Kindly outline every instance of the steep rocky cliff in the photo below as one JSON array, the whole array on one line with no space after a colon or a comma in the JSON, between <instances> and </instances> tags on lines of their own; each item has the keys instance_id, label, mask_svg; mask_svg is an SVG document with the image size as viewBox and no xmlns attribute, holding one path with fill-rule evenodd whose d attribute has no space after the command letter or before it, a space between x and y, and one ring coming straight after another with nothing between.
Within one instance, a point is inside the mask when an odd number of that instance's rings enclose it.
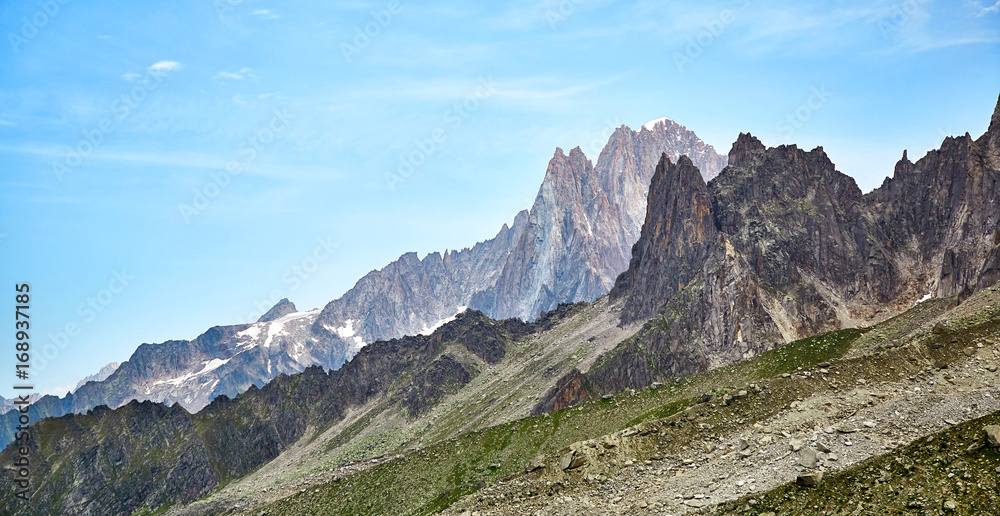
<instances>
[{"instance_id":1,"label":"steep rocky cliff","mask_svg":"<svg viewBox=\"0 0 1000 516\"><path fill-rule=\"evenodd\" d=\"M663 154L663 159L657 167L648 194L650 208L642 227L642 236L633 248L628 269L619 277L611 294L612 298L626 297L622 319L633 321L649 318L661 306L694 279L714 245L717 231L712 217L711 200L707 186L698 170L687 156L682 156L676 164ZM624 295L629 292L642 292L643 295Z\"/></svg>"},{"instance_id":2,"label":"steep rocky cliff","mask_svg":"<svg viewBox=\"0 0 1000 516\"><path fill-rule=\"evenodd\" d=\"M748 357L775 346L819 332L877 321L904 310L926 296L966 296L993 283L998 278L1000 225L1000 157L996 136L1000 129L1000 103L986 134L974 141L969 135L945 139L941 146L913 164L904 156L881 187L864 196L852 178L838 172L820 147L807 152L790 145L767 149L752 135L742 133L729 154L729 166L705 186L683 161L675 165L663 155L650 189L647 218L628 269L618 279L610 298L622 304L622 321L639 321L656 314L638 334L610 352L586 373L586 382L606 392L684 376Z\"/></svg>"}]
</instances>

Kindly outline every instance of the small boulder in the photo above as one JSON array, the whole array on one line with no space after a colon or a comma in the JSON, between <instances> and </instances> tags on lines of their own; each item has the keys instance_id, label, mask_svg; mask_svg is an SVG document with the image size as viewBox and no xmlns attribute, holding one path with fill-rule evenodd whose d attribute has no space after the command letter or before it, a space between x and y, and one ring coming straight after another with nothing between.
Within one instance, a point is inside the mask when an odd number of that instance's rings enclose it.
<instances>
[{"instance_id":1,"label":"small boulder","mask_svg":"<svg viewBox=\"0 0 1000 516\"><path fill-rule=\"evenodd\" d=\"M951 500L947 500L943 503L942 507L945 512L953 512L957 510L957 504L955 501Z\"/></svg>"},{"instance_id":2,"label":"small boulder","mask_svg":"<svg viewBox=\"0 0 1000 516\"><path fill-rule=\"evenodd\" d=\"M822 480L823 472L819 471L813 471L811 472L803 472L798 475L796 481L798 485L805 487L815 487L819 485Z\"/></svg>"},{"instance_id":3,"label":"small boulder","mask_svg":"<svg viewBox=\"0 0 1000 516\"><path fill-rule=\"evenodd\" d=\"M799 463L803 466L807 468L813 468L817 465L818 456L816 450L809 447L803 447L799 453Z\"/></svg>"},{"instance_id":4,"label":"small boulder","mask_svg":"<svg viewBox=\"0 0 1000 516\"><path fill-rule=\"evenodd\" d=\"M992 448L996 448L1000 447L1000 425L989 425L983 428L985 435L987 445Z\"/></svg>"},{"instance_id":5,"label":"small boulder","mask_svg":"<svg viewBox=\"0 0 1000 516\"><path fill-rule=\"evenodd\" d=\"M533 458L525 468L525 472L531 472L545 467L545 455L538 455Z\"/></svg>"}]
</instances>

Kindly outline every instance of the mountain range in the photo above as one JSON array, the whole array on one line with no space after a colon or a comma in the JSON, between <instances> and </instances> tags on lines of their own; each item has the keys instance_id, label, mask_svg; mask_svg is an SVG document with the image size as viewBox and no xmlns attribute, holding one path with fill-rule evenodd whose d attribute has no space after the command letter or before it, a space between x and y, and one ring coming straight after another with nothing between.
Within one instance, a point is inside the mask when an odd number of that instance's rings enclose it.
<instances>
[{"instance_id":1,"label":"mountain range","mask_svg":"<svg viewBox=\"0 0 1000 516\"><path fill-rule=\"evenodd\" d=\"M996 329L1000 316L996 282L1000 273L1000 100L985 135L950 137L914 163L904 152L891 177L867 195L833 164L820 146L807 152L792 145L767 148L751 134L741 134L723 159L670 121L658 120L636 132L619 127L594 165L579 149L555 152L534 205L494 238L470 249L417 259L413 253L364 277L351 291L320 310L300 312L285 299L254 324L216 327L194 340L143 346L103 382L88 382L72 396L99 405L35 423L30 450L40 482L31 496L37 514L222 513L310 514L318 511L360 514L495 510L502 514L591 511L595 503L617 515L651 511L658 503L682 511L696 510L707 497L677 493L680 502L650 495L648 486L690 474L699 480L688 489L724 485L712 503L740 500L733 510L763 515L770 507L745 494L743 479L764 467L750 460L757 453L783 475L807 474L804 482L819 482L841 452L846 468L884 451L860 442L878 440L876 429L906 443L938 428L898 414L909 404L928 403L917 384L944 391L941 403L961 397L963 409L947 409L952 426L996 409ZM0 503L5 513L23 513L6 473ZM858 412L898 397L880 420L855 421ZM990 460L988 427L986 444L967 447L968 462ZM120 393L147 389L153 396L142 402L109 395L113 384ZM793 468L780 469L790 447L797 454L810 443ZM940 477L953 459L920 464ZM624 486L645 474L643 500ZM712 470L713 463L744 471L733 476ZM9 445L0 456L7 472L15 451ZM767 426L775 417L789 427L782 434ZM679 154L662 149L667 144L688 146ZM894 468L880 482L905 474ZM913 493L899 497L915 508Z\"/></svg>"},{"instance_id":2,"label":"mountain range","mask_svg":"<svg viewBox=\"0 0 1000 516\"><path fill-rule=\"evenodd\" d=\"M254 324L216 326L194 339L142 345L114 371L62 397L45 396L31 405L32 420L83 412L102 404L116 409L132 400L177 403L195 413L218 395L234 396L253 385L260 387L281 373L297 373L312 365L335 370L365 345L378 340L431 332L471 306L494 318L518 317L529 321L564 302L591 301L610 290L616 276L628 266L629 249L638 237L650 178L660 155L693 155L709 179L725 166L725 160L687 128L666 119L658 119L634 131L623 125L614 132L595 166L576 147L567 155L558 148L550 162L533 206L517 214L511 226L504 225L495 237L465 249L429 254L419 260L416 253L407 253L385 267L366 274L347 293L318 310L299 312L287 298L278 302ZM10 414L0 429L0 446L11 442L17 414Z\"/></svg>"}]
</instances>

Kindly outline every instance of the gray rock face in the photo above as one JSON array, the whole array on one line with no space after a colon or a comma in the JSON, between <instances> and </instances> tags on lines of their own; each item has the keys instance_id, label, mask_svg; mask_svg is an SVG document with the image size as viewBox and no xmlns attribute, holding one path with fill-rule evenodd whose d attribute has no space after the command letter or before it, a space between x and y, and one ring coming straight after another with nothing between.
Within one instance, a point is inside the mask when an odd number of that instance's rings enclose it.
<instances>
[{"instance_id":1,"label":"gray rock face","mask_svg":"<svg viewBox=\"0 0 1000 516\"><path fill-rule=\"evenodd\" d=\"M257 320L258 323L263 322L271 322L284 316L298 311L293 303L286 298L283 298Z\"/></svg>"},{"instance_id":2,"label":"gray rock face","mask_svg":"<svg viewBox=\"0 0 1000 516\"><path fill-rule=\"evenodd\" d=\"M420 260L415 253L407 253L387 266L364 276L346 294L324 306L317 322L316 331L320 333L349 325L362 341L366 342L426 332L468 307L474 295L494 285L506 260L527 226L529 212L523 211L517 214L511 227L504 225L494 238L462 250L429 254Z\"/></svg>"},{"instance_id":3,"label":"gray rock face","mask_svg":"<svg viewBox=\"0 0 1000 516\"><path fill-rule=\"evenodd\" d=\"M624 269L627 258L628 236L622 228L620 206L614 205L600 186L600 181L591 163L579 148L574 148L567 157L559 148L549 163L545 178L528 217L528 224L500 273L495 290L495 301L483 299L484 304L492 305L492 315L503 318L509 316L531 321L541 312L552 308L562 301L592 300L607 292L616 274Z\"/></svg>"},{"instance_id":4,"label":"gray rock face","mask_svg":"<svg viewBox=\"0 0 1000 516\"><path fill-rule=\"evenodd\" d=\"M618 274L627 269L631 246L638 240L645 217L648 188L657 163L663 153L674 159L686 154L703 170L706 178L714 177L725 165L726 159L684 127L665 118L644 125L638 132L622 126L615 131L593 166L578 148L571 150L568 156L558 149L550 163L544 180L529 215L529 225L505 264L495 289L476 299L472 305L497 318L516 317L529 320L563 302L590 301L610 291Z\"/></svg>"},{"instance_id":5,"label":"gray rock face","mask_svg":"<svg viewBox=\"0 0 1000 516\"><path fill-rule=\"evenodd\" d=\"M107 379L121 364L117 362L112 362L103 367L96 373L86 377L77 384L76 389L78 389L87 383L92 381L97 382Z\"/></svg>"}]
</instances>

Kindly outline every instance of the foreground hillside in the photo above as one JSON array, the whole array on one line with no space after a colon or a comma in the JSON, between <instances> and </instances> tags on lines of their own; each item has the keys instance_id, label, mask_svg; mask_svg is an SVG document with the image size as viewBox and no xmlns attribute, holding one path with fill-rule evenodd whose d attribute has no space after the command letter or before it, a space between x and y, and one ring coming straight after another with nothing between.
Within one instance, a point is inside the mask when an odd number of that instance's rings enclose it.
<instances>
[{"instance_id":1,"label":"foreground hillside","mask_svg":"<svg viewBox=\"0 0 1000 516\"><path fill-rule=\"evenodd\" d=\"M777 487L807 470L839 470L888 453L888 462L909 443L926 435L1000 410L1000 379L997 375L1000 292L989 290L948 311L949 299L925 303L868 331L844 330L799 341L740 364L696 376L676 384L635 391L493 430L504 437L493 450L483 438L445 442L422 453L381 464L359 475L311 489L265 509L268 514L377 514L422 507L408 513L419 514L443 508L453 497L472 491L446 511L449 515L478 510L482 514L586 514L685 513ZM414 489L423 480L443 473L454 482L435 495ZM503 460L522 448L520 469L506 477L488 466L494 461L509 471ZM595 429L585 438L572 442L557 439L565 426ZM908 486L914 491L929 489L915 475ZM409 471L420 471L419 479L400 483ZM478 483L502 477L501 481L481 490ZM855 351L873 346L874 351L852 357ZM528 460L532 448L544 455ZM962 513L977 514L966 505ZM987 450L982 458L996 457Z\"/></svg>"},{"instance_id":2,"label":"foreground hillside","mask_svg":"<svg viewBox=\"0 0 1000 516\"><path fill-rule=\"evenodd\" d=\"M427 514L444 510L448 515L474 511L484 514L679 514L760 493L794 480L802 471L847 469L873 457L902 452L908 444L924 436L1000 410L1000 378L995 371L1000 359L1000 289L993 287L954 307L954 298L924 302L901 315L866 330L842 330L797 341L744 362L671 383L597 399L578 406L469 433L331 480L305 479L292 496L263 506L249 498L241 508L217 509L228 514ZM914 489L923 484L914 476Z\"/></svg>"}]
</instances>

